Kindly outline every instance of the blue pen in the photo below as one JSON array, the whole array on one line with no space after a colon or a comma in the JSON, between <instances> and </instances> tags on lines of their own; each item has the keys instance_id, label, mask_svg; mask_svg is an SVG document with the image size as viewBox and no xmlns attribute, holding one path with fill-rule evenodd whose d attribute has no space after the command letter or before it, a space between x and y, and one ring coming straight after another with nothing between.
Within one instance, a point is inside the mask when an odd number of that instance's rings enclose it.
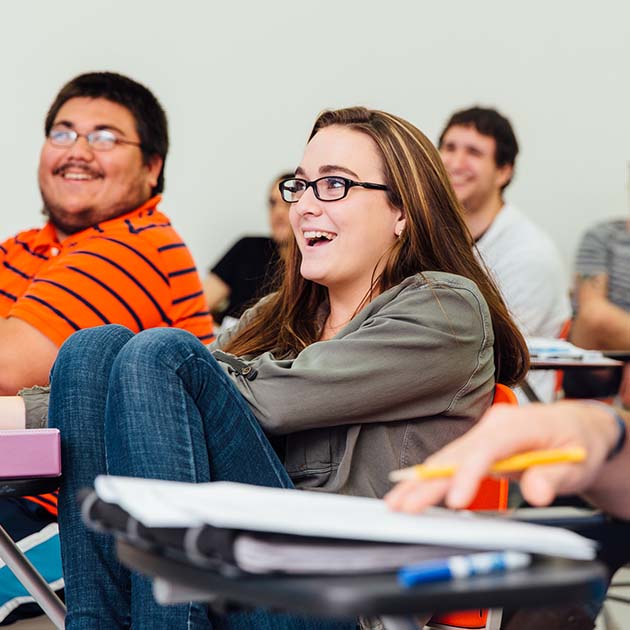
<instances>
[{"instance_id":1,"label":"blue pen","mask_svg":"<svg viewBox=\"0 0 630 630\"><path fill-rule=\"evenodd\" d=\"M402 586L409 587L419 584L464 578L476 575L526 568L531 562L531 554L515 551L502 551L500 552L486 552L467 555L457 555L443 560L429 561L401 568L398 573L398 581Z\"/></svg>"}]
</instances>

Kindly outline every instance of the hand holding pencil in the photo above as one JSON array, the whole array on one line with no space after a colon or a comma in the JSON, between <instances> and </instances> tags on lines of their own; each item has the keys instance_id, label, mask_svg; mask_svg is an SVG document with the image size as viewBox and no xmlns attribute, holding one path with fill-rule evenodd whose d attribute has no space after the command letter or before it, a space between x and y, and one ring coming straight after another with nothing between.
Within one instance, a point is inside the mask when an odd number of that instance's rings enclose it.
<instances>
[{"instance_id":1,"label":"hand holding pencil","mask_svg":"<svg viewBox=\"0 0 630 630\"><path fill-rule=\"evenodd\" d=\"M630 468L629 445L625 444L624 451L608 463L607 458L619 439L619 424L604 408L583 402L572 401L546 405L530 405L520 408L509 405L494 405L470 431L427 459L422 466L395 472L398 478L406 477L384 498L392 509L413 512L443 502L450 508L464 508L472 501L483 477L491 473L506 474L520 481L522 493L528 502L537 506L548 505L557 495L587 492L607 510L630 519L630 502L621 499L630 496Z\"/></svg>"},{"instance_id":2,"label":"hand holding pencil","mask_svg":"<svg viewBox=\"0 0 630 630\"><path fill-rule=\"evenodd\" d=\"M497 475L521 472L534 466L564 463L576 463L583 462L586 458L586 450L581 447L559 449L547 449L528 451L500 460L491 465L488 471L489 475ZM428 480L454 476L457 471L456 465L446 466L433 466L421 464L393 471L389 475L390 481L396 482L415 479Z\"/></svg>"}]
</instances>

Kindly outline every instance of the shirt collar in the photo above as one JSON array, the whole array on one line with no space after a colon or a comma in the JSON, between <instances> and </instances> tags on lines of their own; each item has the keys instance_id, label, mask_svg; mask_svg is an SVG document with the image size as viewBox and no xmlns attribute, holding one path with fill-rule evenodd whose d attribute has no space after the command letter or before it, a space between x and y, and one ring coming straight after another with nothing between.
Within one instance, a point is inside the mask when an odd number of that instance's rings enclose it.
<instances>
[{"instance_id":1,"label":"shirt collar","mask_svg":"<svg viewBox=\"0 0 630 630\"><path fill-rule=\"evenodd\" d=\"M32 247L33 251L40 253L45 253L53 246L61 248L54 226L49 221L38 233L33 242Z\"/></svg>"}]
</instances>

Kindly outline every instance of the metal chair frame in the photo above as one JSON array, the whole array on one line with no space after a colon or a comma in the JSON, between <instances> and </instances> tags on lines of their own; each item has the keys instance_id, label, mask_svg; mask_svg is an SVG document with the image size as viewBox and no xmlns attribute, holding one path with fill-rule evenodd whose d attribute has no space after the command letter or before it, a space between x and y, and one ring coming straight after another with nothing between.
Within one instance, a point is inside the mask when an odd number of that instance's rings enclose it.
<instances>
[{"instance_id":1,"label":"metal chair frame","mask_svg":"<svg viewBox=\"0 0 630 630\"><path fill-rule=\"evenodd\" d=\"M65 628L66 607L61 600L35 568L2 526L0 524L0 557L56 627L61 630ZM12 479L0 479L0 495L4 497L19 497L37 494L44 494L56 490L59 485L60 477L52 478Z\"/></svg>"}]
</instances>

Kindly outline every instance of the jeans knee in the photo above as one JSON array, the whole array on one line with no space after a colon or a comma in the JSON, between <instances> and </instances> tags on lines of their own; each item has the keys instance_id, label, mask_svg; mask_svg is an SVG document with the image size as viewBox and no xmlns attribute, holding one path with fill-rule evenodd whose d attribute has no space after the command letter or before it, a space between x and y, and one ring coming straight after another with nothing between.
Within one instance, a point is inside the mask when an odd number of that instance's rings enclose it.
<instances>
[{"instance_id":1,"label":"jeans knee","mask_svg":"<svg viewBox=\"0 0 630 630\"><path fill-rule=\"evenodd\" d=\"M182 383L188 392L196 392L202 390L210 381L214 383L216 378L224 378L222 372L205 346L192 333L179 329L156 329L142 331L126 344L114 362L110 377L110 392L115 391L117 396L148 396L167 397L172 388Z\"/></svg>"},{"instance_id":2,"label":"jeans knee","mask_svg":"<svg viewBox=\"0 0 630 630\"><path fill-rule=\"evenodd\" d=\"M114 324L92 328L79 330L69 337L61 347L51 372L51 383L57 385L59 380L74 377L84 380L91 374L95 376L101 376L105 365L111 365L123 346L133 337L133 332L125 327L120 325Z\"/></svg>"},{"instance_id":3,"label":"jeans knee","mask_svg":"<svg viewBox=\"0 0 630 630\"><path fill-rule=\"evenodd\" d=\"M205 350L197 338L189 332L181 329L171 328L154 328L142 331L133 337L120 352L117 362L117 369L132 369L136 366L158 367L167 368L176 365L182 360L201 348Z\"/></svg>"},{"instance_id":4,"label":"jeans knee","mask_svg":"<svg viewBox=\"0 0 630 630\"><path fill-rule=\"evenodd\" d=\"M100 409L104 408L110 373L115 359L121 349L133 336L133 332L120 325L109 325L96 328L81 330L74 334L62 345L51 373L51 390L49 406L49 426L62 429L65 444L83 440L86 434L96 441L99 432L98 425L103 419L99 417Z\"/></svg>"}]
</instances>

